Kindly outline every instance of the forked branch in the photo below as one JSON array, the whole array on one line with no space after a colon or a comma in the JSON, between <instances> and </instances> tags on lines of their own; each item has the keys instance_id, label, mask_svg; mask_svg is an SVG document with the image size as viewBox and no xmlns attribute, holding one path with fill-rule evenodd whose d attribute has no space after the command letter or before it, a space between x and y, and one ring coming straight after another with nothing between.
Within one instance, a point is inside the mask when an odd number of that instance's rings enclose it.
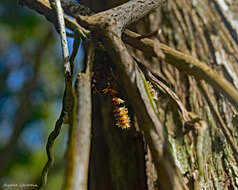
<instances>
[{"instance_id":1,"label":"forked branch","mask_svg":"<svg viewBox=\"0 0 238 190\"><path fill-rule=\"evenodd\" d=\"M90 23L90 26L94 25L98 27L103 28L110 26L117 26L113 29L116 29L118 35L121 35L122 31L129 25L137 21L142 18L153 10L154 10L162 5L166 0L132 0L119 6L93 15L89 17L88 16L84 16L80 13L74 16L79 17L79 21L84 22Z\"/></svg>"},{"instance_id":2,"label":"forked branch","mask_svg":"<svg viewBox=\"0 0 238 190\"><path fill-rule=\"evenodd\" d=\"M216 90L224 94L233 104L238 110L238 93L230 83L223 77L210 68L207 64L196 59L183 53L173 49L164 44L160 43L160 47L162 51L165 55L166 62L185 72L190 75L192 75L199 79L203 79L214 87L216 88ZM133 31L125 30L123 37L123 41L129 44L133 47L138 49L149 55L157 57L157 55L154 49L154 43L152 39L146 38L141 39L137 37L141 36ZM44 15L44 16L57 27L57 23L56 16L50 5L48 0L35 0L37 1L29 0L20 0L20 3L29 7ZM71 1L62 1L62 6L67 14L71 16L76 17L80 15L85 16L93 15L94 13L84 6L79 4L77 4L70 0ZM85 33L89 32L83 28L72 19L65 15L66 25L68 27L71 29L79 28ZM111 12L111 10L108 10L107 13ZM162 3L163 1L159 1ZM128 24L131 22L127 22Z\"/></svg>"},{"instance_id":3,"label":"forked branch","mask_svg":"<svg viewBox=\"0 0 238 190\"><path fill-rule=\"evenodd\" d=\"M181 176L173 161L163 129L153 108L147 95L141 74L136 63L131 56L120 37L121 31L124 26L117 23L117 16L116 18L108 14L115 14L115 12L106 11L97 15L86 17L79 16L77 19L80 24L82 24L90 30L99 31L98 34L103 41L106 49L114 62L119 74L120 72L119 78L123 86L127 93L129 100L135 111L139 125L145 136L146 141L148 144L151 151L153 160L159 177L162 189L181 189L187 189L185 185L183 184ZM146 6L149 0L142 5ZM140 2L137 6L141 6ZM135 17L133 21L137 21Z\"/></svg>"}]
</instances>

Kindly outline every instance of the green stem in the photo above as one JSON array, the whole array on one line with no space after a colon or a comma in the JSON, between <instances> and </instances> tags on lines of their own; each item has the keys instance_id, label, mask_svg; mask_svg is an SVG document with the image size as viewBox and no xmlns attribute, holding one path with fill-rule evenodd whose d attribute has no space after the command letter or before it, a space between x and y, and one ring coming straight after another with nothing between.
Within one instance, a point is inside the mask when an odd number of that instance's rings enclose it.
<instances>
[{"instance_id":1,"label":"green stem","mask_svg":"<svg viewBox=\"0 0 238 190\"><path fill-rule=\"evenodd\" d=\"M38 189L41 190L43 189L47 182L47 179L49 170L52 166L54 162L54 154L53 147L55 143L55 141L59 134L62 126L65 114L63 108L59 118L56 122L54 130L51 132L48 138L47 142L46 149L48 160L44 167L43 171L42 172L40 184Z\"/></svg>"}]
</instances>

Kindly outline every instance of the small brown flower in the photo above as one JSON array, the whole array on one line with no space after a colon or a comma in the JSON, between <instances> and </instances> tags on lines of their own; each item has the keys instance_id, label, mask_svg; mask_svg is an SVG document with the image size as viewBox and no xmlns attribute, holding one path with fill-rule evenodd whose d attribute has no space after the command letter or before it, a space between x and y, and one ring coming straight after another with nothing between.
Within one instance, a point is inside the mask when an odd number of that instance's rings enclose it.
<instances>
[{"instance_id":1,"label":"small brown flower","mask_svg":"<svg viewBox=\"0 0 238 190\"><path fill-rule=\"evenodd\" d=\"M125 101L117 97L113 97L112 100L113 104L116 105L123 104Z\"/></svg>"},{"instance_id":2,"label":"small brown flower","mask_svg":"<svg viewBox=\"0 0 238 190\"><path fill-rule=\"evenodd\" d=\"M130 126L130 119L128 115L128 111L126 107L125 106L121 107L115 106L114 111L113 109L115 120L116 118L116 125L121 128L126 129L124 128L129 128Z\"/></svg>"},{"instance_id":3,"label":"small brown flower","mask_svg":"<svg viewBox=\"0 0 238 190\"><path fill-rule=\"evenodd\" d=\"M113 106L113 112L116 123L117 126L123 129L131 127L130 126L130 117L128 115L128 111L126 107L124 106L123 106L125 102L124 100L118 97L115 95L119 93L111 87L109 83L108 86L104 89L101 91L105 94L107 94L111 96L111 98Z\"/></svg>"},{"instance_id":4,"label":"small brown flower","mask_svg":"<svg viewBox=\"0 0 238 190\"><path fill-rule=\"evenodd\" d=\"M118 93L117 91L113 89L109 86L108 87L102 90L104 94L109 94L113 96Z\"/></svg>"},{"instance_id":5,"label":"small brown flower","mask_svg":"<svg viewBox=\"0 0 238 190\"><path fill-rule=\"evenodd\" d=\"M151 95L151 96L154 100L158 100L158 95L154 88L153 87L153 86L150 81L147 81L148 92L149 91Z\"/></svg>"}]
</instances>

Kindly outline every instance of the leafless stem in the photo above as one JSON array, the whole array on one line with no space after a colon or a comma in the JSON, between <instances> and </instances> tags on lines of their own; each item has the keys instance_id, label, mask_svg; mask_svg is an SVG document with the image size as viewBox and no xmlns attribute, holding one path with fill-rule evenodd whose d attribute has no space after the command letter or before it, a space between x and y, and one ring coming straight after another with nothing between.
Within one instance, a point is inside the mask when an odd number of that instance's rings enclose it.
<instances>
[{"instance_id":1,"label":"leafless stem","mask_svg":"<svg viewBox=\"0 0 238 190\"><path fill-rule=\"evenodd\" d=\"M59 0L51 0L51 1L55 8L57 15L58 23L60 34L61 39L62 51L64 62L64 68L65 74L70 74L71 72L70 64L69 59L69 52L67 42L65 27L64 14L61 4L61 1Z\"/></svg>"},{"instance_id":2,"label":"leafless stem","mask_svg":"<svg viewBox=\"0 0 238 190\"><path fill-rule=\"evenodd\" d=\"M183 122L188 122L190 120L188 114L188 112L183 104L177 95L168 87L163 83L160 81L155 77L153 75L151 72L148 72L148 76L150 80L157 85L161 88L175 101L181 112L182 118L185 121Z\"/></svg>"},{"instance_id":3,"label":"leafless stem","mask_svg":"<svg viewBox=\"0 0 238 190\"><path fill-rule=\"evenodd\" d=\"M50 169L54 163L54 147L55 141L59 134L60 133L63 122L65 116L64 111L64 109L62 109L59 119L56 122L54 130L51 132L48 138L46 147L47 155L48 159L43 169L40 182L39 187L38 189L40 190L44 189L45 184L46 186L48 175L48 173Z\"/></svg>"},{"instance_id":4,"label":"leafless stem","mask_svg":"<svg viewBox=\"0 0 238 190\"><path fill-rule=\"evenodd\" d=\"M74 106L71 117L71 128L69 138L68 158L65 181L64 190L87 190L88 180L88 171L90 150L91 138L91 126L92 122L91 120L92 116L91 93L91 67L93 62L94 56L94 47L90 43L87 52L87 60L86 65L87 63L86 73L82 73L78 74L75 86L74 93Z\"/></svg>"}]
</instances>

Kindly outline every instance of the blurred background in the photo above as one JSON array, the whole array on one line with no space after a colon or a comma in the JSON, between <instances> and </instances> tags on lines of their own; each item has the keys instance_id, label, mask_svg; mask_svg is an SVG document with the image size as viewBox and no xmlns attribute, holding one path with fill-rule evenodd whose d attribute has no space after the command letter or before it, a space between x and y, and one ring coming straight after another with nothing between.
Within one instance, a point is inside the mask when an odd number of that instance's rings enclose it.
<instances>
[{"instance_id":1,"label":"blurred background","mask_svg":"<svg viewBox=\"0 0 238 190\"><path fill-rule=\"evenodd\" d=\"M0 5L0 190L6 184L36 184L40 177L42 169L47 159L45 149L47 138L55 123L60 113L64 86L63 69L59 37L50 23L42 16L25 7L18 5L16 1L1 0ZM59 189L62 183L63 171L62 163L64 159L64 155L67 141L67 127L63 127L63 130L56 144L55 150L56 158L56 162L54 167L51 171L47 189Z\"/></svg>"}]
</instances>

